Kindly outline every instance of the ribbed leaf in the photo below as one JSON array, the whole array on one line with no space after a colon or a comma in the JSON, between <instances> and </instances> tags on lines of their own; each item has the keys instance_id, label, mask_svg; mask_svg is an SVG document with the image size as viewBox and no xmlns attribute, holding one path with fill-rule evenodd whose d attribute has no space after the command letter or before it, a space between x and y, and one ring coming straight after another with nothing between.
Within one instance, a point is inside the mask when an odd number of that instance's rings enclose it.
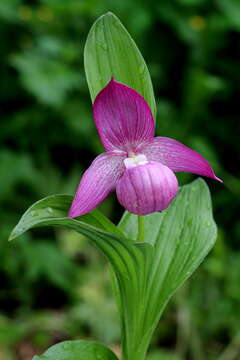
<instances>
[{"instance_id":1,"label":"ribbed leaf","mask_svg":"<svg viewBox=\"0 0 240 360\"><path fill-rule=\"evenodd\" d=\"M49 348L43 355L39 356L34 356L32 360L117 360L117 358L111 350L100 344L94 343L95 342L85 341L76 340L74 341L65 341L55 345Z\"/></svg>"},{"instance_id":2,"label":"ribbed leaf","mask_svg":"<svg viewBox=\"0 0 240 360\"><path fill-rule=\"evenodd\" d=\"M121 321L124 336L126 336L126 346L131 348L132 344L127 344L133 334L137 339L137 332L142 330L139 326L139 313L141 312L142 302L146 293L146 278L148 262L147 258L149 253L151 253L151 245L147 244L143 245L136 244L132 241L125 238L120 230L108 220L97 210L76 219L66 217L68 210L72 200L72 196L62 195L54 195L41 200L32 205L24 214L10 236L11 240L17 237L26 231L32 228L46 226L63 226L74 230L82 234L92 240L99 249L101 249L108 259L114 271L116 280L116 285L119 295L119 305Z\"/></svg>"},{"instance_id":3,"label":"ribbed leaf","mask_svg":"<svg viewBox=\"0 0 240 360\"><path fill-rule=\"evenodd\" d=\"M88 84L92 100L93 101L98 93L109 81L113 77L117 80L133 88L143 96L150 106L155 118L156 112L156 106L151 79L145 62L139 50L127 31L116 16L111 13L107 13L98 19L93 25L88 36L87 41L85 46L84 57L85 70Z\"/></svg>"},{"instance_id":4,"label":"ribbed leaf","mask_svg":"<svg viewBox=\"0 0 240 360\"><path fill-rule=\"evenodd\" d=\"M120 237L121 231L115 230L115 226L111 223L111 228L115 233L106 231L106 224L103 225L103 222L98 220L98 210L78 218L78 220L66 217L69 206L72 200L72 196L60 195L54 195L41 200L32 205L24 214L10 235L10 240L12 240L31 228L46 226L63 226L74 230L84 235L90 239L103 251L119 274L127 278L134 278L135 281L137 277L135 266L135 262L137 262L143 258L142 253L133 243L124 239L124 237Z\"/></svg>"},{"instance_id":5,"label":"ribbed leaf","mask_svg":"<svg viewBox=\"0 0 240 360\"><path fill-rule=\"evenodd\" d=\"M208 188L203 179L198 179L192 183L181 188L177 197L168 209L161 213L152 214L145 217L145 241L153 245L154 249L147 277L147 293L145 299L145 305L144 326L146 337L143 341L147 341L155 327L166 304L171 296L176 290L193 272L199 265L214 245L216 238L216 226L212 216L211 200ZM121 231L122 229L128 237L136 237L137 231L137 216L126 212L120 224Z\"/></svg>"},{"instance_id":6,"label":"ribbed leaf","mask_svg":"<svg viewBox=\"0 0 240 360\"><path fill-rule=\"evenodd\" d=\"M9 241L19 236L27 230L36 226L38 227L42 225L45 226L45 220L54 219L58 219L66 216L67 213L73 200L73 197L69 195L52 195L40 200L34 204L25 212L17 226L13 230L10 236ZM123 233L107 218L98 210L95 210L81 217L81 222L83 222L96 227L97 228L111 232L118 235L123 236Z\"/></svg>"},{"instance_id":7,"label":"ribbed leaf","mask_svg":"<svg viewBox=\"0 0 240 360\"><path fill-rule=\"evenodd\" d=\"M137 232L137 220L135 215L126 213L119 226L120 231L102 215L95 211L87 215L74 219L67 218L66 213L73 198L62 195L49 197L38 202L29 208L13 231L11 238L17 237L25 231L33 227L50 225L67 227L73 229L89 238L102 250L109 260L115 273L115 285L119 295L118 299L120 312L123 340L123 359L143 360L153 332L162 312L170 297L176 290L194 271L213 246L216 236L216 226L212 217L211 203L209 191L203 180L199 179L181 189L176 199L166 211L150 215L145 217L145 242L140 244L134 242ZM125 233L126 238L122 235L121 231Z\"/></svg>"}]
</instances>

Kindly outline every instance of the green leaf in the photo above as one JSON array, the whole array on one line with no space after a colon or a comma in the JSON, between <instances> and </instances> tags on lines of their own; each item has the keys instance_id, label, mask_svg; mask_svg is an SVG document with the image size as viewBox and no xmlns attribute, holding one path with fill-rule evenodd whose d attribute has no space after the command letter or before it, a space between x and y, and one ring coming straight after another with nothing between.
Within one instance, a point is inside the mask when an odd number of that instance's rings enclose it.
<instances>
[{"instance_id":1,"label":"green leaf","mask_svg":"<svg viewBox=\"0 0 240 360\"><path fill-rule=\"evenodd\" d=\"M65 341L55 345L49 348L43 355L39 356L34 356L32 360L93 360L117 360L117 358L111 350L100 344L88 341L74 340L76 341Z\"/></svg>"},{"instance_id":2,"label":"green leaf","mask_svg":"<svg viewBox=\"0 0 240 360\"><path fill-rule=\"evenodd\" d=\"M20 235L29 229L34 227L45 226L45 222L50 219L51 221L55 219L58 220L59 225L59 219L66 217L71 204L73 199L73 197L69 195L52 195L40 200L34 204L25 212L20 221L17 225L13 230L8 240L12 240ZM107 218L98 210L95 210L87 214L80 217L81 221L85 223L96 227L100 229L110 231L111 233L123 236L123 233Z\"/></svg>"},{"instance_id":3,"label":"green leaf","mask_svg":"<svg viewBox=\"0 0 240 360\"><path fill-rule=\"evenodd\" d=\"M183 360L180 356L172 352L171 352L160 350L150 353L149 356L148 355L147 360Z\"/></svg>"},{"instance_id":4,"label":"green leaf","mask_svg":"<svg viewBox=\"0 0 240 360\"><path fill-rule=\"evenodd\" d=\"M151 79L145 62L135 43L117 17L111 13L107 13L99 18L93 25L88 36L87 41L85 46L84 57L85 70L91 97L93 101L100 90L109 82L112 77L136 90L145 98L153 112L153 116L156 117L156 106Z\"/></svg>"},{"instance_id":5,"label":"green leaf","mask_svg":"<svg viewBox=\"0 0 240 360\"><path fill-rule=\"evenodd\" d=\"M139 316L146 291L147 280L145 275L148 271L150 263L149 261L152 248L150 244L136 244L132 241L126 239L120 230L102 215L98 211L94 211L77 219L73 219L66 217L70 205L72 200L72 196L62 195L54 195L41 200L32 205L24 214L10 236L11 240L32 228L44 226L63 226L74 230L89 238L105 255L108 259L114 271L116 280L115 289L119 293L118 302L120 313L122 331L128 342L127 346L131 348L136 346L130 342L132 334L137 340L140 329L138 326L139 322ZM138 351L141 352L140 346Z\"/></svg>"},{"instance_id":6,"label":"green leaf","mask_svg":"<svg viewBox=\"0 0 240 360\"><path fill-rule=\"evenodd\" d=\"M238 31L240 30L240 5L238 0L218 0L217 3L219 7L226 17L230 25Z\"/></svg>"},{"instance_id":7,"label":"green leaf","mask_svg":"<svg viewBox=\"0 0 240 360\"><path fill-rule=\"evenodd\" d=\"M175 200L168 209L161 213L155 213L145 217L145 241L154 247L147 276L147 287L144 302L145 313L143 316L143 323L142 327L145 331L145 336L143 332L142 342L150 340L151 335L159 320L161 314L165 306L172 295L181 284L192 274L212 248L216 239L216 226L212 216L211 200L209 191L205 182L201 179L198 179L190 184L182 187ZM126 212L121 222L120 227L128 237L136 238L137 230L137 216Z\"/></svg>"},{"instance_id":8,"label":"green leaf","mask_svg":"<svg viewBox=\"0 0 240 360\"><path fill-rule=\"evenodd\" d=\"M117 232L114 225L96 211L76 219L71 219L66 217L72 198L64 195L51 196L36 203L25 213L13 231L11 238L18 236L31 227L54 225L71 228L89 238L107 257L114 271L115 277L114 289L120 295L117 297L120 313L123 341L123 359L143 360L154 330L158 322L162 312L168 301L177 288L191 275L211 249L216 239L216 226L212 217L211 201L208 189L204 181L199 179L189 185L183 186L175 200L168 209L161 213L152 214L145 217L145 243L134 243L137 232L137 220L135 215L125 213ZM123 230L126 237L121 235Z\"/></svg>"}]
</instances>

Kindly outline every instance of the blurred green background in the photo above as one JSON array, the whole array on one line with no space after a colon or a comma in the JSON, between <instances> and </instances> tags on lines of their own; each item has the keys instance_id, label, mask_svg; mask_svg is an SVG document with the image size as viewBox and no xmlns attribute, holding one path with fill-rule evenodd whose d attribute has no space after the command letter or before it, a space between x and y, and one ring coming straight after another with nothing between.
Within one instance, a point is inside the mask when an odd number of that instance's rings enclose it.
<instances>
[{"instance_id":1,"label":"blurred green background","mask_svg":"<svg viewBox=\"0 0 240 360\"><path fill-rule=\"evenodd\" d=\"M200 152L211 162L218 176L224 179L223 185L207 179L212 193L215 218L219 228L217 245L196 273L176 295L168 306L155 335L149 360L235 360L240 358L240 240L239 199L240 192L239 169L240 158L239 147L240 22L240 0L173 0L169 1L105 0L0 0L0 51L1 57L0 80L1 121L0 126L0 285L0 360L31 360L33 353L42 353L48 346L65 339L87 338L102 341L118 351L120 338L116 308L113 300L106 261L100 253L83 237L62 229L49 229L31 231L11 244L7 242L8 235L25 209L40 198L55 193L73 194L83 171L102 149L92 119L91 104L83 68L83 50L87 34L94 20L106 11L112 11L119 17L137 43L149 67L154 86L158 109L157 134L176 138ZM122 212L113 195L100 208L117 223ZM179 175L181 183L190 182L194 175Z\"/></svg>"}]
</instances>

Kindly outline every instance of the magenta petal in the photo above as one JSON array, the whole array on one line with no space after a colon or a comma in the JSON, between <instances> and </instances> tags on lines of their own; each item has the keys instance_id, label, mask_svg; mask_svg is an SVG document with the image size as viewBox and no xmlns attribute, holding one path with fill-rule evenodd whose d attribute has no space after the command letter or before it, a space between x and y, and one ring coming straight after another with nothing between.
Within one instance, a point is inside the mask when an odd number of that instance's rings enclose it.
<instances>
[{"instance_id":1,"label":"magenta petal","mask_svg":"<svg viewBox=\"0 0 240 360\"><path fill-rule=\"evenodd\" d=\"M157 162L150 162L146 164L128 168L118 182L116 189L118 199L122 206L130 212L139 215L146 215L154 212L161 211L167 208L176 195L178 190L178 183L175 174L167 167Z\"/></svg>"},{"instance_id":2,"label":"magenta petal","mask_svg":"<svg viewBox=\"0 0 240 360\"><path fill-rule=\"evenodd\" d=\"M124 161L124 155L119 153L109 152L108 153L104 153L98 156L84 174L81 180L71 206L68 216L72 218L75 217L80 216L92 210L101 203L116 186L118 180L124 170L123 159Z\"/></svg>"},{"instance_id":3,"label":"magenta petal","mask_svg":"<svg viewBox=\"0 0 240 360\"><path fill-rule=\"evenodd\" d=\"M160 162L168 167L173 171L178 172L188 172L200 175L209 177L222 182L222 179L217 178L208 162L198 153L192 150L186 146L179 142L173 139L164 137L156 137L141 148L140 152L146 155L147 159L150 161L155 161Z\"/></svg>"},{"instance_id":4,"label":"magenta petal","mask_svg":"<svg viewBox=\"0 0 240 360\"><path fill-rule=\"evenodd\" d=\"M94 117L97 129L102 142L106 150L120 149L126 151L134 150L134 148L142 142L152 138L154 135L154 122L150 108L142 96L132 89L112 79L108 84L97 96L93 105Z\"/></svg>"}]
</instances>

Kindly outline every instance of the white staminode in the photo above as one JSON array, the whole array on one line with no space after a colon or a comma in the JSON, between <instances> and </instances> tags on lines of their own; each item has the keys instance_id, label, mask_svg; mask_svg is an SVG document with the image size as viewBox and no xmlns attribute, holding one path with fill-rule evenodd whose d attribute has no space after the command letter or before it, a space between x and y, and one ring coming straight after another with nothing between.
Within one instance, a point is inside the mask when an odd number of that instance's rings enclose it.
<instances>
[{"instance_id":1,"label":"white staminode","mask_svg":"<svg viewBox=\"0 0 240 360\"><path fill-rule=\"evenodd\" d=\"M134 167L139 165L143 165L147 163L148 162L146 156L142 154L140 154L133 157L130 157L125 159L124 162L125 167L128 168Z\"/></svg>"}]
</instances>

